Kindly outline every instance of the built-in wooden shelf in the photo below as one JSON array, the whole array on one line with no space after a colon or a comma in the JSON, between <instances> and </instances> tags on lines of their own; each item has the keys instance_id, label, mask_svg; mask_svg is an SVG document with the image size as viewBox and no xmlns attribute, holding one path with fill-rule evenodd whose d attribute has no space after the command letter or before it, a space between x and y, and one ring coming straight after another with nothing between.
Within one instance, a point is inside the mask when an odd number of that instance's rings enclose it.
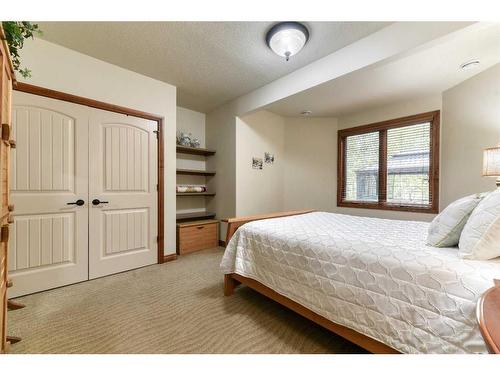
<instances>
[{"instance_id":1,"label":"built-in wooden shelf","mask_svg":"<svg viewBox=\"0 0 500 375\"><path fill-rule=\"evenodd\" d=\"M177 193L178 198L179 197L196 196L215 196L215 193L203 192L201 193Z\"/></svg>"},{"instance_id":2,"label":"built-in wooden shelf","mask_svg":"<svg viewBox=\"0 0 500 375\"><path fill-rule=\"evenodd\" d=\"M176 149L177 153L188 154L197 155L210 156L215 154L216 152L217 151L203 148L197 148L182 146L177 145Z\"/></svg>"},{"instance_id":3,"label":"built-in wooden shelf","mask_svg":"<svg viewBox=\"0 0 500 375\"><path fill-rule=\"evenodd\" d=\"M215 217L217 215L213 212L208 212L205 211L201 212L195 212L183 213L179 213L176 215L176 219L178 222L181 221L190 220L188 221L194 220L211 219Z\"/></svg>"},{"instance_id":4,"label":"built-in wooden shelf","mask_svg":"<svg viewBox=\"0 0 500 375\"><path fill-rule=\"evenodd\" d=\"M213 176L215 175L215 171L194 170L190 169L177 169L176 171L177 175L187 175L206 176Z\"/></svg>"}]
</instances>

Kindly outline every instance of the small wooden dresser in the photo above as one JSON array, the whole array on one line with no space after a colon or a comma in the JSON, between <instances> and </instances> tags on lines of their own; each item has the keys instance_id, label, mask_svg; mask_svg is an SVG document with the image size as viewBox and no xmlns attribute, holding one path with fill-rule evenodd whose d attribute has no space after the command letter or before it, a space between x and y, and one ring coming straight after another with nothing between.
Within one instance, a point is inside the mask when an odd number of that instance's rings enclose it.
<instances>
[{"instance_id":1,"label":"small wooden dresser","mask_svg":"<svg viewBox=\"0 0 500 375\"><path fill-rule=\"evenodd\" d=\"M177 253L181 255L192 252L205 249L214 248L218 246L218 220L197 220L199 221L186 222L177 224Z\"/></svg>"},{"instance_id":2,"label":"small wooden dresser","mask_svg":"<svg viewBox=\"0 0 500 375\"><path fill-rule=\"evenodd\" d=\"M0 152L0 353L6 352L8 348L7 336L6 332L7 328L7 290L9 283L7 274L8 260L7 256L9 231L9 224L12 220L10 211L14 209L9 204L9 156L11 147L15 147L15 142L10 140L11 130L11 103L13 82L15 79L13 67L7 45L5 41L5 35L2 27L0 25L0 66L1 70L0 75L0 119L1 129Z\"/></svg>"}]
</instances>

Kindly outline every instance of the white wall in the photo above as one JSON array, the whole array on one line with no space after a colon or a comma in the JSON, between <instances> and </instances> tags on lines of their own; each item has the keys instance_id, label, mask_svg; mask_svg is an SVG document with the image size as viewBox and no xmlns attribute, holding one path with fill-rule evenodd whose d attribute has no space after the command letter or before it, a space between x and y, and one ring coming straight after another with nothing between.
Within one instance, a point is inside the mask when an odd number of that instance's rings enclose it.
<instances>
[{"instance_id":1,"label":"white wall","mask_svg":"<svg viewBox=\"0 0 500 375\"><path fill-rule=\"evenodd\" d=\"M441 186L443 187L441 195L441 208L463 196L477 192L493 190L495 186L494 178L488 177L482 177L482 153L485 148L496 146L500 141L500 63L443 93L441 165Z\"/></svg>"},{"instance_id":2,"label":"white wall","mask_svg":"<svg viewBox=\"0 0 500 375\"><path fill-rule=\"evenodd\" d=\"M334 211L336 207L337 129L337 119L333 118L285 118L285 161L284 184L284 211L309 208L327 211Z\"/></svg>"},{"instance_id":3,"label":"white wall","mask_svg":"<svg viewBox=\"0 0 500 375\"><path fill-rule=\"evenodd\" d=\"M264 213L283 211L284 196L285 136L285 122L282 117L267 111L261 111L236 119L236 216L245 216ZM264 158L265 151L275 155L275 161L272 165L264 163L262 170L252 168L252 157Z\"/></svg>"},{"instance_id":4,"label":"white wall","mask_svg":"<svg viewBox=\"0 0 500 375\"><path fill-rule=\"evenodd\" d=\"M175 223L176 202L175 187L175 173L176 93L176 88L163 82L126 70L52 43L39 39L26 41L22 54L23 65L32 70L32 78L25 80L19 75L18 80L39 86L130 108L156 114L164 118L165 142L164 146L165 176L165 254L175 253L176 240Z\"/></svg>"}]
</instances>

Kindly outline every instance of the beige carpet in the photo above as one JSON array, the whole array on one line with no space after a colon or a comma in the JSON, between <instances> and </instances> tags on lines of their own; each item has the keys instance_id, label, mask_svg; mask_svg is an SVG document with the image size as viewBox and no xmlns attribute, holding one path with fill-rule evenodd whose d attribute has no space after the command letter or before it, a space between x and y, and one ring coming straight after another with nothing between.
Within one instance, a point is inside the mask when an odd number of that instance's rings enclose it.
<instances>
[{"instance_id":1,"label":"beige carpet","mask_svg":"<svg viewBox=\"0 0 500 375\"><path fill-rule=\"evenodd\" d=\"M232 297L223 297L222 278L218 268L223 249L214 249L183 256L174 262L152 266L17 299L27 305L25 309L9 312L9 333L21 336L24 340L12 346L12 353L363 353L362 349L333 334L246 287L240 287Z\"/></svg>"}]
</instances>

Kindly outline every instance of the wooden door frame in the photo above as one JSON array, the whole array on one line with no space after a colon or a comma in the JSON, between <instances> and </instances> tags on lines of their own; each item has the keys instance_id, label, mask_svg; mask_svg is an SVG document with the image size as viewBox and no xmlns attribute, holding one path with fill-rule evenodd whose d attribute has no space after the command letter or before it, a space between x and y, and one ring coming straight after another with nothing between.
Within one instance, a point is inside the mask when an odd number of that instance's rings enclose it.
<instances>
[{"instance_id":1,"label":"wooden door frame","mask_svg":"<svg viewBox=\"0 0 500 375\"><path fill-rule=\"evenodd\" d=\"M38 86L20 82L14 83L14 90L22 92L77 104L89 107L107 111L150 120L157 122L158 148L157 152L158 162L158 168L157 172L158 176L158 236L157 241L158 259L158 263L163 263L166 261L174 260L177 256L168 255L164 256L164 144L163 140L164 134L164 118L158 115L128 108L91 99L62 92L45 88Z\"/></svg>"}]
</instances>

